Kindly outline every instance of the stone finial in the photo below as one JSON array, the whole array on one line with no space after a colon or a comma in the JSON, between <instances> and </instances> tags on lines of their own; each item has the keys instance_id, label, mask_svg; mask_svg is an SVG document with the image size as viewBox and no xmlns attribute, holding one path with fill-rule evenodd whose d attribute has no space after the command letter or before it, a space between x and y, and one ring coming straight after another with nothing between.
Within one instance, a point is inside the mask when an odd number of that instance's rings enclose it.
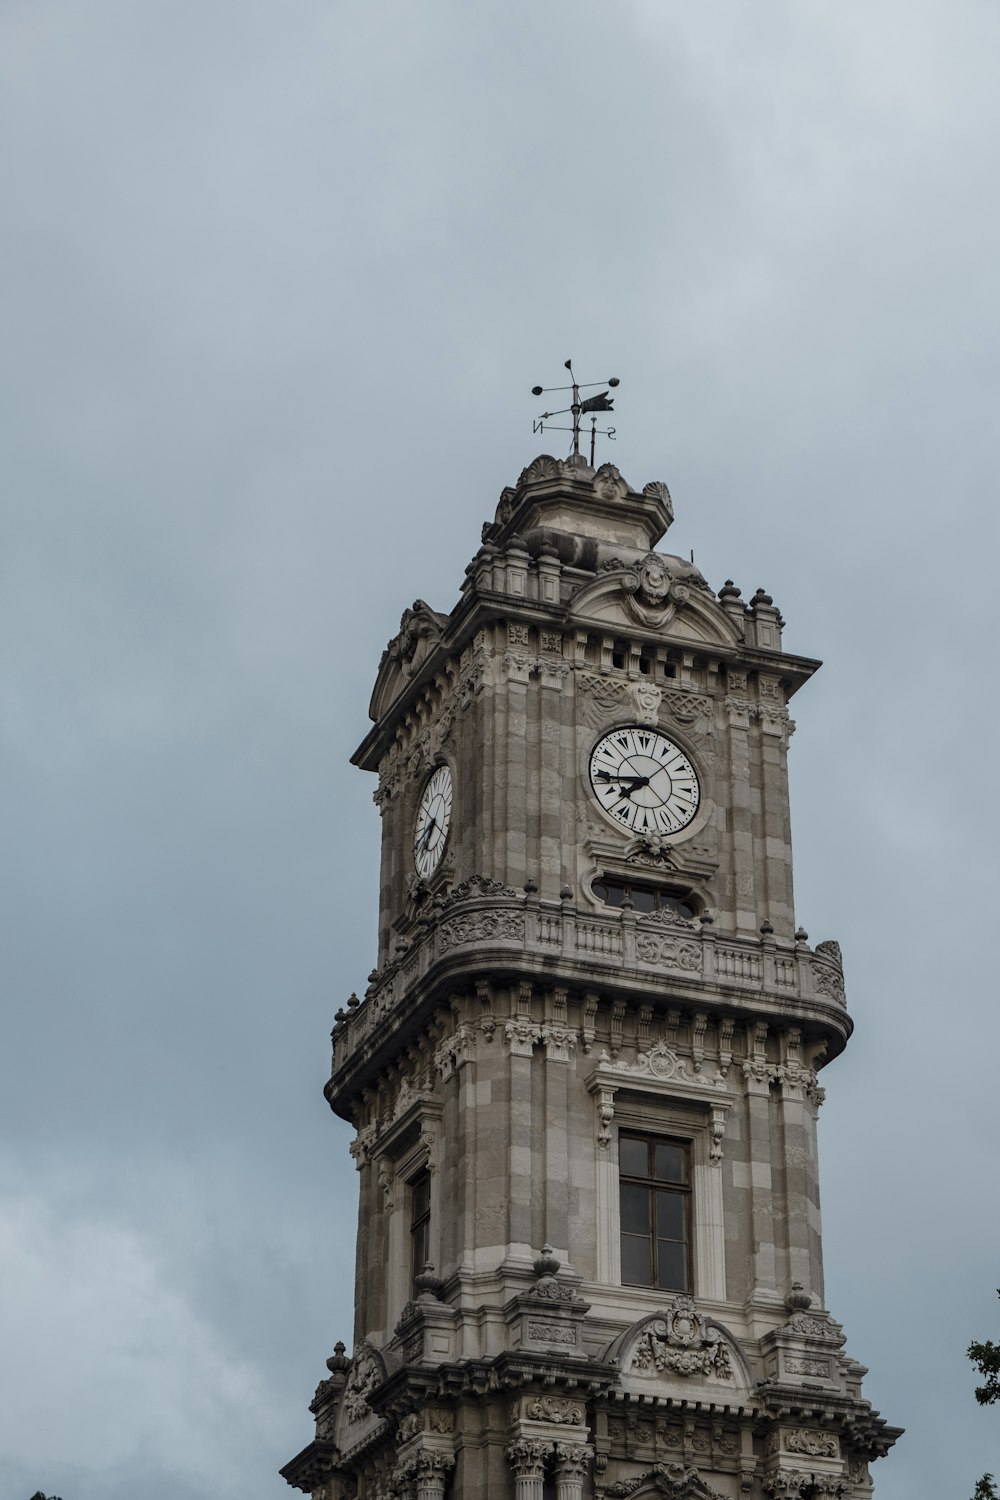
<instances>
[{"instance_id":1,"label":"stone finial","mask_svg":"<svg viewBox=\"0 0 1000 1500\"><path fill-rule=\"evenodd\" d=\"M732 579L727 579L724 584L722 589L718 590L718 598L723 601L730 598L735 599L739 599L741 595L741 590L734 583Z\"/></svg>"},{"instance_id":2,"label":"stone finial","mask_svg":"<svg viewBox=\"0 0 1000 1500\"><path fill-rule=\"evenodd\" d=\"M795 1281L785 1299L785 1307L792 1313L808 1310L813 1300L810 1294L805 1291L802 1282Z\"/></svg>"},{"instance_id":3,"label":"stone finial","mask_svg":"<svg viewBox=\"0 0 1000 1500\"><path fill-rule=\"evenodd\" d=\"M442 1280L436 1276L433 1262L427 1261L424 1265L423 1269L414 1279L414 1285L419 1294L427 1294L438 1301L444 1285Z\"/></svg>"},{"instance_id":4,"label":"stone finial","mask_svg":"<svg viewBox=\"0 0 1000 1500\"><path fill-rule=\"evenodd\" d=\"M332 1375L341 1375L346 1373L350 1365L350 1361L346 1356L346 1347L342 1340L335 1344L334 1354L326 1360L326 1366Z\"/></svg>"},{"instance_id":5,"label":"stone finial","mask_svg":"<svg viewBox=\"0 0 1000 1500\"><path fill-rule=\"evenodd\" d=\"M555 1276L558 1272L562 1263L555 1257L552 1245L546 1244L543 1248L541 1254L534 1260L533 1264L535 1273L537 1278Z\"/></svg>"}]
</instances>

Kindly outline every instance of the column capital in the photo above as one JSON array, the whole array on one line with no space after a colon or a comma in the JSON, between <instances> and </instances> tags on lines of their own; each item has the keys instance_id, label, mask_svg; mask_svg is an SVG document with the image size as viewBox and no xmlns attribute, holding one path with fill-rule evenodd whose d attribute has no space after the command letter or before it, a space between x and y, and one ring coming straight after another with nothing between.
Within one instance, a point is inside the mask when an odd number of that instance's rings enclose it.
<instances>
[{"instance_id":1,"label":"column capital","mask_svg":"<svg viewBox=\"0 0 1000 1500\"><path fill-rule=\"evenodd\" d=\"M556 1442L555 1449L556 1473L558 1478L584 1478L593 1458L594 1450L588 1444L565 1442Z\"/></svg>"},{"instance_id":2,"label":"column capital","mask_svg":"<svg viewBox=\"0 0 1000 1500\"><path fill-rule=\"evenodd\" d=\"M520 1438L509 1445L506 1451L508 1461L518 1478L543 1476L546 1461L553 1451L552 1441Z\"/></svg>"}]
</instances>

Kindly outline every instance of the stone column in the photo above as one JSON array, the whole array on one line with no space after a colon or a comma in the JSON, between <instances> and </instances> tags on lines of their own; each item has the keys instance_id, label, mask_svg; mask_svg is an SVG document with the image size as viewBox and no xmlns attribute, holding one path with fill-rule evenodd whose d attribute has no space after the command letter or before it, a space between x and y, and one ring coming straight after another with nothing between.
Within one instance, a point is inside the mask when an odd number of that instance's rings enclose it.
<instances>
[{"instance_id":1,"label":"stone column","mask_svg":"<svg viewBox=\"0 0 1000 1500\"><path fill-rule=\"evenodd\" d=\"M518 1439L507 1447L507 1457L515 1476L514 1500L542 1500L545 1464L552 1451L552 1442L534 1439Z\"/></svg>"},{"instance_id":2,"label":"stone column","mask_svg":"<svg viewBox=\"0 0 1000 1500\"><path fill-rule=\"evenodd\" d=\"M556 1500L582 1500L583 1486L593 1455L593 1450L585 1444L557 1443L555 1451L556 1457L555 1466Z\"/></svg>"},{"instance_id":3,"label":"stone column","mask_svg":"<svg viewBox=\"0 0 1000 1500\"><path fill-rule=\"evenodd\" d=\"M765 1046L768 1028L764 1022L747 1025L747 1057L743 1064L746 1096L746 1144L749 1178L749 1200L752 1237L752 1295L773 1295L777 1288L777 1271L774 1239L776 1230L772 1178L770 1124L770 1096L777 1069L766 1060Z\"/></svg>"},{"instance_id":4,"label":"stone column","mask_svg":"<svg viewBox=\"0 0 1000 1500\"><path fill-rule=\"evenodd\" d=\"M746 937L756 932L758 922L754 874L753 793L751 785L750 714L754 706L747 699L747 675L745 671L731 670L728 677L728 695L725 701L729 723L729 757L731 817L732 903L737 932Z\"/></svg>"},{"instance_id":5,"label":"stone column","mask_svg":"<svg viewBox=\"0 0 1000 1500\"><path fill-rule=\"evenodd\" d=\"M426 1451L418 1454L415 1459L416 1500L443 1500L447 1479L456 1462L453 1456L444 1452Z\"/></svg>"}]
</instances>

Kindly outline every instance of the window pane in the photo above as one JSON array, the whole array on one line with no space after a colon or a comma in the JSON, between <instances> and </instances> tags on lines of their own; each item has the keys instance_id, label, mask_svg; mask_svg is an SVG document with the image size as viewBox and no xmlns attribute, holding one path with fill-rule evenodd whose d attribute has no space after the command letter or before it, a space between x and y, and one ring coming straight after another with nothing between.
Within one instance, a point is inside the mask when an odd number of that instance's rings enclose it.
<instances>
[{"instance_id":1,"label":"window pane","mask_svg":"<svg viewBox=\"0 0 1000 1500\"><path fill-rule=\"evenodd\" d=\"M633 887L630 894L634 909L638 912L644 914L653 912L656 906L656 897L654 891Z\"/></svg>"},{"instance_id":2,"label":"window pane","mask_svg":"<svg viewBox=\"0 0 1000 1500\"><path fill-rule=\"evenodd\" d=\"M657 1245L658 1259L658 1288L682 1291L688 1291L686 1245L668 1240L659 1240Z\"/></svg>"},{"instance_id":3,"label":"window pane","mask_svg":"<svg viewBox=\"0 0 1000 1500\"><path fill-rule=\"evenodd\" d=\"M619 1140L619 1160L622 1173L631 1176L648 1177L648 1146L645 1141L622 1135Z\"/></svg>"},{"instance_id":4,"label":"window pane","mask_svg":"<svg viewBox=\"0 0 1000 1500\"><path fill-rule=\"evenodd\" d=\"M613 881L602 881L594 884L592 888L597 898L612 907L620 907L624 896L624 889L622 883Z\"/></svg>"},{"instance_id":5,"label":"window pane","mask_svg":"<svg viewBox=\"0 0 1000 1500\"><path fill-rule=\"evenodd\" d=\"M683 1146L660 1142L654 1146L654 1175L657 1180L683 1183L687 1182L686 1152Z\"/></svg>"},{"instance_id":6,"label":"window pane","mask_svg":"<svg viewBox=\"0 0 1000 1500\"><path fill-rule=\"evenodd\" d=\"M656 1193L656 1233L661 1238L680 1241L686 1239L686 1199L681 1194L661 1190Z\"/></svg>"},{"instance_id":7,"label":"window pane","mask_svg":"<svg viewBox=\"0 0 1000 1500\"><path fill-rule=\"evenodd\" d=\"M624 1283L643 1285L652 1285L651 1264L651 1239L623 1233L621 1240L622 1279Z\"/></svg>"},{"instance_id":8,"label":"window pane","mask_svg":"<svg viewBox=\"0 0 1000 1500\"><path fill-rule=\"evenodd\" d=\"M412 1206L411 1223L414 1223L429 1212L430 1202L430 1179L428 1173L422 1172L412 1183Z\"/></svg>"},{"instance_id":9,"label":"window pane","mask_svg":"<svg viewBox=\"0 0 1000 1500\"><path fill-rule=\"evenodd\" d=\"M623 1234L649 1235L650 1231L650 1217L649 1190L635 1185L621 1184L621 1228Z\"/></svg>"},{"instance_id":10,"label":"window pane","mask_svg":"<svg viewBox=\"0 0 1000 1500\"><path fill-rule=\"evenodd\" d=\"M422 1272L430 1257L429 1230L430 1226L429 1219L425 1219L412 1231L412 1244L411 1253L412 1275L415 1279Z\"/></svg>"}]
</instances>

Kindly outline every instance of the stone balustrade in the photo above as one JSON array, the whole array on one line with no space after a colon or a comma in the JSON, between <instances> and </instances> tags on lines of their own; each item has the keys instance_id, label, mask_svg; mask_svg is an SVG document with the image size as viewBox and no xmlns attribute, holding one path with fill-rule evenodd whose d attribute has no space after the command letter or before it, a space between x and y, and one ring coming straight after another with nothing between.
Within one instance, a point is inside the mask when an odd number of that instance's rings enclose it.
<instances>
[{"instance_id":1,"label":"stone balustrade","mask_svg":"<svg viewBox=\"0 0 1000 1500\"><path fill-rule=\"evenodd\" d=\"M627 908L584 912L568 899L554 904L503 887L500 894L471 881L472 890L438 903L432 918L417 923L389 966L374 975L364 1001L339 1016L334 1032L336 1074L346 1067L359 1048L368 1052L387 1022L393 1025L439 981L508 966L510 973L528 977L535 971L543 983L547 960L558 954L561 974L568 978L577 972L581 989L619 991L632 974L647 993L661 979L664 1002L704 1004L708 992L734 1009L765 1015L772 1008L787 1021L789 1002L800 1002L803 1017L829 1027L834 1051L839 1051L850 1029L845 1007L843 974L836 944L824 944L815 952L803 941L783 942L766 931L758 939L737 939L715 933L710 923L637 913Z\"/></svg>"}]
</instances>

